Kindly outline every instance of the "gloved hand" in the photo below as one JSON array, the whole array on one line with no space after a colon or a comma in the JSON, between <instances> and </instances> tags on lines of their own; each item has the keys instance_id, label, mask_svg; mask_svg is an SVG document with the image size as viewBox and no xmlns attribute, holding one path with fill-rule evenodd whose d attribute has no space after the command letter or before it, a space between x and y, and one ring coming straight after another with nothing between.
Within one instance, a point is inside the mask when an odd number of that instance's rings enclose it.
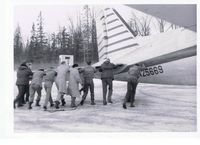
<instances>
[{"instance_id":1,"label":"gloved hand","mask_svg":"<svg viewBox=\"0 0 200 145\"><path fill-rule=\"evenodd\" d=\"M115 67L120 67L124 65L125 64L120 63L119 64L115 64Z\"/></svg>"}]
</instances>

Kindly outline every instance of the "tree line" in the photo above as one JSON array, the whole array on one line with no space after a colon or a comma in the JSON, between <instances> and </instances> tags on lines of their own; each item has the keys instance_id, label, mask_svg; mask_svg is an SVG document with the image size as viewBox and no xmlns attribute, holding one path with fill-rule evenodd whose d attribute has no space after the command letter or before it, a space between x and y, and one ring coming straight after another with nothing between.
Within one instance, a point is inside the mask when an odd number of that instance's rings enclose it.
<instances>
[{"instance_id":1,"label":"tree line","mask_svg":"<svg viewBox=\"0 0 200 145\"><path fill-rule=\"evenodd\" d=\"M94 63L98 61L98 53L96 33L96 26L95 15L94 10L93 12L87 4L83 8L84 17L77 16L78 21L75 25L71 18L69 18L69 24L65 26L59 26L59 31L54 33L48 34L44 32L44 19L41 11L39 14L36 21L32 25L30 38L28 38L26 42L22 39L21 30L20 26L18 25L14 33L14 64L18 64L25 60L30 60L36 63L58 63L59 59L59 55L74 55L74 59L75 63L82 63L87 61L91 61Z\"/></svg>"}]
</instances>

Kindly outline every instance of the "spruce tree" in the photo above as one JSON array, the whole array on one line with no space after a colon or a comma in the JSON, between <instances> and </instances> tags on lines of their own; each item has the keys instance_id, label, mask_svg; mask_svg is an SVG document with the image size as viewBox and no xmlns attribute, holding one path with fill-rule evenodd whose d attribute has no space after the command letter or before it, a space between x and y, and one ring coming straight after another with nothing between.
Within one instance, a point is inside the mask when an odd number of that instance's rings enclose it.
<instances>
[{"instance_id":1,"label":"spruce tree","mask_svg":"<svg viewBox=\"0 0 200 145\"><path fill-rule=\"evenodd\" d=\"M21 62L23 59L23 43L21 33L20 26L18 25L14 33L14 63L21 63Z\"/></svg>"},{"instance_id":2,"label":"spruce tree","mask_svg":"<svg viewBox=\"0 0 200 145\"><path fill-rule=\"evenodd\" d=\"M36 34L37 38L37 43L36 50L37 50L36 54L37 62L39 62L39 63L44 61L46 57L45 56L45 52L44 54L45 50L47 50L48 49L47 44L47 40L44 32L44 28L43 24L44 26L43 20L44 22L42 15L42 13L41 10L38 16L37 23L37 32L36 30L37 34L36 32L37 36Z\"/></svg>"},{"instance_id":3,"label":"spruce tree","mask_svg":"<svg viewBox=\"0 0 200 145\"><path fill-rule=\"evenodd\" d=\"M28 48L28 54L27 54L29 59L34 60L32 61L36 61L37 57L37 50L38 42L36 34L35 25L33 22L32 27L31 34L29 47Z\"/></svg>"}]
</instances>

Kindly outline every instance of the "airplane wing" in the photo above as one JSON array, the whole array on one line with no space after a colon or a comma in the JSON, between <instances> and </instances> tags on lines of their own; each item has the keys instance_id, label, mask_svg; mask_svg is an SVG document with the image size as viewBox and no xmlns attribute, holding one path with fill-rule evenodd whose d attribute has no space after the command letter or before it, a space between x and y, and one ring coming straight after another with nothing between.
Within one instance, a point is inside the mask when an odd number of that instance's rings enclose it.
<instances>
[{"instance_id":1,"label":"airplane wing","mask_svg":"<svg viewBox=\"0 0 200 145\"><path fill-rule=\"evenodd\" d=\"M155 70L160 69L154 65L164 64L164 66L168 63L173 63L175 62L179 64L180 59L188 60L192 57L196 56L196 33L190 30L182 28L167 32L149 36L138 37L134 37L134 33L131 28L127 25L125 21L121 16L115 9L111 8L105 8L101 10L97 19L97 36L98 44L99 60L101 61L94 65L96 66L100 65L104 58L110 58L111 62L118 64L125 64L114 71L116 76L120 76L121 73L126 73L130 66L136 63L144 63L147 67L151 67ZM145 79L141 82L155 83L165 83L165 80L157 79L159 75L162 78L161 74L152 76L149 74L156 74L149 72L147 76L143 76ZM173 81L168 82L165 84L194 84L196 83L196 77L194 77L187 83L187 79L180 83L177 81L173 83ZM196 71L193 67L193 70L189 69L190 72L183 74L183 76L190 75L194 76ZM173 66L169 67L169 65L164 71L170 70L171 75L173 75L171 69L173 69ZM124 74L123 77L117 77L115 78L119 80L127 80ZM188 67L180 65L180 70L184 68L185 73ZM150 79L152 81L145 81ZM169 75L165 74L166 75L169 77Z\"/></svg>"},{"instance_id":2,"label":"airplane wing","mask_svg":"<svg viewBox=\"0 0 200 145\"><path fill-rule=\"evenodd\" d=\"M183 27L196 32L196 7L198 7L194 4L167 4L163 5L159 4L139 4L136 4L132 5L126 5L134 9L136 9L145 13L165 20L172 23Z\"/></svg>"}]
</instances>

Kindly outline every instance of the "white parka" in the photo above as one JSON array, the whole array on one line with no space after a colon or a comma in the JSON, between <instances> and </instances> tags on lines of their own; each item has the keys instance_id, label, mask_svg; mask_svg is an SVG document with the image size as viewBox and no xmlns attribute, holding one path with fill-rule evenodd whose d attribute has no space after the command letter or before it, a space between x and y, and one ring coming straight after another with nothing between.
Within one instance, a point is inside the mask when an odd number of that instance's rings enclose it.
<instances>
[{"instance_id":1,"label":"white parka","mask_svg":"<svg viewBox=\"0 0 200 145\"><path fill-rule=\"evenodd\" d=\"M69 83L69 95L71 95L73 97L80 97L79 88L79 84L82 84L82 81L80 77L79 71L75 68L70 68Z\"/></svg>"},{"instance_id":2,"label":"white parka","mask_svg":"<svg viewBox=\"0 0 200 145\"><path fill-rule=\"evenodd\" d=\"M55 80L56 86L58 87L58 91L61 93L63 93L67 94L67 85L66 81L68 80L69 76L69 66L65 64L61 64L60 67L59 65L56 71L57 72L57 76Z\"/></svg>"}]
</instances>

